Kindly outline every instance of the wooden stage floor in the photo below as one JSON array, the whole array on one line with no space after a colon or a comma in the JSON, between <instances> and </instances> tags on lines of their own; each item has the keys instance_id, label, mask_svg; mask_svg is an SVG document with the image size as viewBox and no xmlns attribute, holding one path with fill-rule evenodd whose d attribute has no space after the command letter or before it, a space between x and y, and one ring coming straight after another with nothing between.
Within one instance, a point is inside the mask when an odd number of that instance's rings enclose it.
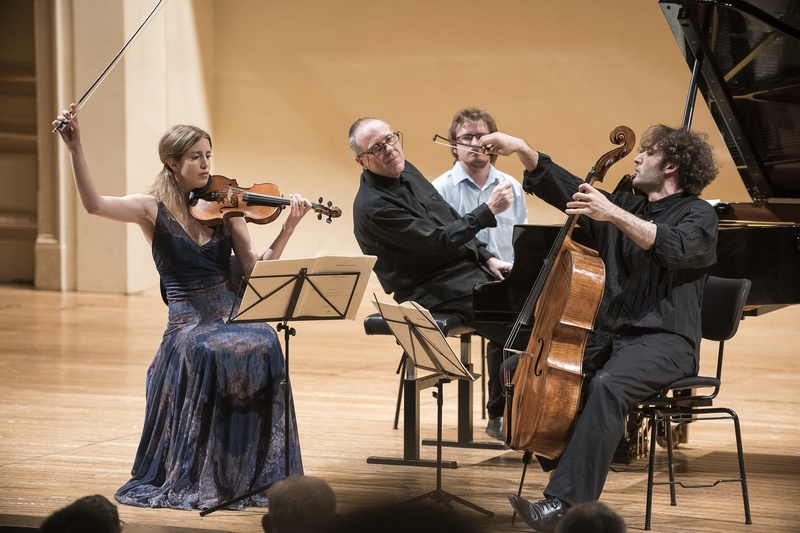
<instances>
[{"instance_id":1,"label":"wooden stage floor","mask_svg":"<svg viewBox=\"0 0 800 533\"><path fill-rule=\"evenodd\" d=\"M99 493L109 498L128 477L142 423L145 373L161 337L167 311L156 292L129 296L39 291L8 285L0 289L0 526L37 526L48 514L79 497ZM337 493L340 511L388 500L400 501L436 488L436 472L434 468L366 464L369 456L402 457L402 430L392 430L397 387L398 348L390 337L366 337L362 325L363 317L372 312L372 292L388 302L373 280L355 321L295 322L297 334L290 342L290 368L306 474L326 479ZM800 399L796 387L800 372L800 305L746 319L727 348L727 364L719 404L734 408L741 416L753 521L753 525L745 526L739 484L722 484L712 489L678 489L678 507L670 507L667 487L655 487L653 532L800 532ZM492 519L455 504L476 525L489 532L528 531L524 524L511 525L511 508L505 495L516 491L521 471L520 452L444 447L444 460L457 461L459 468L443 470L441 488L496 513ZM688 441L677 450L678 471L691 483L711 481L736 474L736 454L730 421L692 424ZM263 509L219 511L204 517L195 512L118 507L127 532L201 531L260 532ZM643 529L646 486L646 472L610 473L602 500L622 515L632 531ZM436 404L428 389L421 394L422 438L436 437ZM444 390L444 438L456 438L456 387L450 383ZM524 494L538 500L547 478L536 466L530 467ZM480 386L475 386L475 439L486 440L480 406ZM435 459L435 446L422 446L422 458ZM708 362L715 358L715 348L710 342L703 351Z\"/></svg>"}]
</instances>

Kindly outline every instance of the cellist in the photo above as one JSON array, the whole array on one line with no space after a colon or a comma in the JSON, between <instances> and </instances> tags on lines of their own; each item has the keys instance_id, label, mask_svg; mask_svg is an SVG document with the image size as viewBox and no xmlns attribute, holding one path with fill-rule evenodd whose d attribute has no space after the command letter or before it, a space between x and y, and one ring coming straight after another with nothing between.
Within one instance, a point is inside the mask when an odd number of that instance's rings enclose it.
<instances>
[{"instance_id":1,"label":"cellist","mask_svg":"<svg viewBox=\"0 0 800 533\"><path fill-rule=\"evenodd\" d=\"M637 193L621 192L610 194L594 187L554 163L549 156L532 149L524 140L499 132L481 137L480 144L503 156L516 153L525 167L523 188L570 215L583 215L577 223L589 234L606 267L604 292L593 331L589 335L583 357L584 384L582 392L582 411L562 455L553 461L537 457L545 472L556 469L544 491L545 498L535 504L510 493L511 505L534 531L551 533L570 506L599 499L616 449L623 436L628 409L667 384L698 372L702 295L709 267L716 262L717 216L711 205L699 198L700 193L716 177L718 170L705 134L659 125L649 128L641 142L632 183Z\"/></svg>"}]
</instances>

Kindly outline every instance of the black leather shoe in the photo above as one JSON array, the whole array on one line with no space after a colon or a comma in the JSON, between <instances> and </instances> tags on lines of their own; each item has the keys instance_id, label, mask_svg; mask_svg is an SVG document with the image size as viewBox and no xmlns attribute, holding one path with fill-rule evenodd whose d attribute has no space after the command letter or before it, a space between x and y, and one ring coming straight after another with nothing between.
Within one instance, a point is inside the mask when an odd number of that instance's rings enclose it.
<instances>
[{"instance_id":1,"label":"black leather shoe","mask_svg":"<svg viewBox=\"0 0 800 533\"><path fill-rule=\"evenodd\" d=\"M503 418L501 415L500 417L490 418L486 428L486 434L491 437L495 439L503 441L504 440L503 429Z\"/></svg>"},{"instance_id":2,"label":"black leather shoe","mask_svg":"<svg viewBox=\"0 0 800 533\"><path fill-rule=\"evenodd\" d=\"M508 497L511 504L515 511L525 522L529 526L537 533L550 533L554 532L558 522L565 514L569 506L557 498L551 497L541 500L536 503L532 503L514 494L509 494Z\"/></svg>"}]
</instances>

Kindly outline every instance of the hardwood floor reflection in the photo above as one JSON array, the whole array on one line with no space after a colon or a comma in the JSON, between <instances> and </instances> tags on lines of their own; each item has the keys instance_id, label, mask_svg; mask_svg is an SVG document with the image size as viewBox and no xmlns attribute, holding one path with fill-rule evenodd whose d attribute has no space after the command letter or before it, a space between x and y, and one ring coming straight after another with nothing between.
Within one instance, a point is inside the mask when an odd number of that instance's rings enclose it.
<instances>
[{"instance_id":1,"label":"hardwood floor reflection","mask_svg":"<svg viewBox=\"0 0 800 533\"><path fill-rule=\"evenodd\" d=\"M156 292L131 296L37 291L24 287L0 285L0 525L36 526L47 514L84 495L97 493L110 497L128 477L143 417L145 372L161 339L167 311ZM367 456L402 456L402 430L392 430L397 389L399 350L392 338L365 336L362 319L375 308L366 300L354 321L297 322L291 342L290 367L306 474L322 477L335 489L341 511L386 500L403 500L436 488L436 469L366 464ZM795 531L800 521L797 484L800 480L800 404L795 385L800 366L798 357L800 305L746 319L726 348L726 370L719 402L736 410L741 416L753 525L745 526L739 485L725 483L713 489L678 490L678 507L670 507L667 487L656 487L653 510L653 532L728 532ZM458 462L458 468L443 470L441 488L496 513L492 519L455 504L456 508L486 532L527 531L523 523L511 524L511 508L505 495L517 490L521 471L520 452L445 447L444 458ZM697 423L676 453L677 467L684 480L703 483L736 474L736 452L729 421ZM217 512L201 518L196 512L119 507L127 532L197 530L260 532L263 509ZM646 472L610 472L602 500L622 515L632 530L643 528ZM444 438L456 439L456 387L451 383L444 388ZM422 438L436 438L436 404L428 389L421 394ZM539 498L547 477L533 464L528 470L524 496ZM480 388L475 386L475 438L484 440ZM366 294L388 300L372 280ZM436 447L422 446L422 458L435 459ZM714 359L714 346L704 347L705 360Z\"/></svg>"}]
</instances>

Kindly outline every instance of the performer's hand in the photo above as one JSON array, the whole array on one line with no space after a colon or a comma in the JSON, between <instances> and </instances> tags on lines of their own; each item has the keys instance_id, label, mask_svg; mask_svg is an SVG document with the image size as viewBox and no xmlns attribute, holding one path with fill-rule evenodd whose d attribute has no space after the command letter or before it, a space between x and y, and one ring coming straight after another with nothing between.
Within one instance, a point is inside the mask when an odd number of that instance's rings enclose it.
<instances>
[{"instance_id":1,"label":"performer's hand","mask_svg":"<svg viewBox=\"0 0 800 533\"><path fill-rule=\"evenodd\" d=\"M602 221L607 221L611 219L613 214L620 209L598 190L587 183L584 183L579 186L579 191L573 195L573 201L567 203L565 213L569 215L585 215L595 220Z\"/></svg>"},{"instance_id":2,"label":"performer's hand","mask_svg":"<svg viewBox=\"0 0 800 533\"><path fill-rule=\"evenodd\" d=\"M488 260L486 264L490 271L494 276L500 280L502 280L512 271L513 264L499 259L495 257L493 257Z\"/></svg>"},{"instance_id":3,"label":"performer's hand","mask_svg":"<svg viewBox=\"0 0 800 533\"><path fill-rule=\"evenodd\" d=\"M58 131L62 139L69 149L71 149L80 144L80 131L77 117L76 104L71 103L69 110L63 110L52 123L53 127ZM59 128L64 125L63 129Z\"/></svg>"},{"instance_id":4,"label":"performer's hand","mask_svg":"<svg viewBox=\"0 0 800 533\"><path fill-rule=\"evenodd\" d=\"M528 171L533 171L537 168L539 154L529 146L525 140L500 132L494 132L480 138L479 143L491 153L506 156L516 153L523 164Z\"/></svg>"},{"instance_id":5,"label":"performer's hand","mask_svg":"<svg viewBox=\"0 0 800 533\"><path fill-rule=\"evenodd\" d=\"M496 186L486 203L487 205L494 215L499 214L508 209L512 204L514 199L513 190L510 182L505 181Z\"/></svg>"},{"instance_id":6,"label":"performer's hand","mask_svg":"<svg viewBox=\"0 0 800 533\"><path fill-rule=\"evenodd\" d=\"M306 213L312 209L312 204L308 199L296 194L290 194L289 197L290 203L288 216L286 218L283 223L283 228L286 230L291 231L296 227L300 220L304 217Z\"/></svg>"}]
</instances>

